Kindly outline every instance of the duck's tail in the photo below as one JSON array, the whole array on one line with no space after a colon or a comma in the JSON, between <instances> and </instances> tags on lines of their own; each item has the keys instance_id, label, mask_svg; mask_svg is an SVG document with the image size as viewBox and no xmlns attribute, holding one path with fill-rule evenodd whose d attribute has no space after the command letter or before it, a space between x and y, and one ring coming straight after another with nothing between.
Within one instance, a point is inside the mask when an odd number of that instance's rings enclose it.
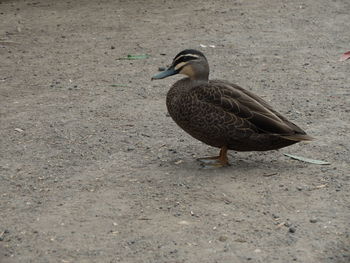
<instances>
[{"instance_id":1,"label":"duck's tail","mask_svg":"<svg viewBox=\"0 0 350 263\"><path fill-rule=\"evenodd\" d=\"M293 141L311 141L316 139L306 134L294 134L292 135L282 135L279 137Z\"/></svg>"}]
</instances>

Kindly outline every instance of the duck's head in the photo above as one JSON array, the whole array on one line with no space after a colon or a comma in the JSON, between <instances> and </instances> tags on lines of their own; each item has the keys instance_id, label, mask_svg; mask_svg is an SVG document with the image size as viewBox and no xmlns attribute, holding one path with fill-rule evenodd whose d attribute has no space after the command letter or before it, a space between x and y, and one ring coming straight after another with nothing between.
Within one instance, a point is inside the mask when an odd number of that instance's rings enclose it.
<instances>
[{"instance_id":1,"label":"duck's head","mask_svg":"<svg viewBox=\"0 0 350 263\"><path fill-rule=\"evenodd\" d=\"M188 76L192 80L197 80L208 81L209 73L209 66L206 58L202 52L192 49L186 49L177 54L173 60L172 64L169 68L152 77L152 80L157 79L161 79L177 74L183 74Z\"/></svg>"}]
</instances>

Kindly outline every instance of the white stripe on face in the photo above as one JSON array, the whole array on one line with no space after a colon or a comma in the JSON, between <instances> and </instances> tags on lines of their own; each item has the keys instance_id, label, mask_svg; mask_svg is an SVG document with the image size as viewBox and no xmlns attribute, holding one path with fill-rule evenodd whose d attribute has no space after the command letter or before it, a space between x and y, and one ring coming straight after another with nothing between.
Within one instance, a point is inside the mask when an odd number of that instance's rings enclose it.
<instances>
[{"instance_id":1,"label":"white stripe on face","mask_svg":"<svg viewBox=\"0 0 350 263\"><path fill-rule=\"evenodd\" d=\"M186 54L182 55L176 58L173 62L173 64L176 64L176 60L177 61L183 57L189 57L195 59L199 58L199 56L195 54ZM189 60L185 62L181 62L179 63L175 66L175 70L177 70L184 66L184 65L188 64L189 61L192 61L190 60Z\"/></svg>"},{"instance_id":2,"label":"white stripe on face","mask_svg":"<svg viewBox=\"0 0 350 263\"><path fill-rule=\"evenodd\" d=\"M183 66L189 63L187 62L182 62L180 63L175 66L175 70L177 70L181 68Z\"/></svg>"},{"instance_id":3,"label":"white stripe on face","mask_svg":"<svg viewBox=\"0 0 350 263\"><path fill-rule=\"evenodd\" d=\"M199 56L195 54L185 54L183 55L182 55L176 58L174 62L183 57L188 57L199 58Z\"/></svg>"}]
</instances>

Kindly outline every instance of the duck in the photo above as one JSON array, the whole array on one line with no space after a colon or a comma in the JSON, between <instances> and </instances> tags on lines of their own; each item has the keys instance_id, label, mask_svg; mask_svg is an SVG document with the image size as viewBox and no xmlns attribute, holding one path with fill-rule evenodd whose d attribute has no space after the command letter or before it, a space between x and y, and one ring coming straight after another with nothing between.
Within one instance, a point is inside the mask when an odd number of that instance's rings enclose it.
<instances>
[{"instance_id":1,"label":"duck","mask_svg":"<svg viewBox=\"0 0 350 263\"><path fill-rule=\"evenodd\" d=\"M169 114L177 125L194 138L210 146L219 148L220 152L218 156L198 158L207 167L222 167L230 165L227 154L228 150L241 151L266 151L275 150L292 145L299 142L314 140L306 132L275 110L264 100L255 94L237 85L225 80L209 80L209 65L207 59L203 53L194 49L186 49L177 54L167 69L153 76L152 80L163 79L176 74L182 74L186 77L175 82L168 91L166 98L166 104Z\"/></svg>"}]
</instances>

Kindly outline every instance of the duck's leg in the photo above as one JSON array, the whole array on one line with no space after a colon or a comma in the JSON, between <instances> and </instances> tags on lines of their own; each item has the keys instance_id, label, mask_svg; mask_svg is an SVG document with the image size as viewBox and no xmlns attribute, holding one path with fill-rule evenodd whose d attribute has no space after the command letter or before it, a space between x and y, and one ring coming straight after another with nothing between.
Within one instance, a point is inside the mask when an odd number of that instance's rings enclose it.
<instances>
[{"instance_id":1,"label":"duck's leg","mask_svg":"<svg viewBox=\"0 0 350 263\"><path fill-rule=\"evenodd\" d=\"M218 156L211 157L199 158L197 160L203 163L204 163L204 167L221 167L228 166L230 165L228 161L227 153L228 149L227 146L223 146L220 151L220 155Z\"/></svg>"}]
</instances>

